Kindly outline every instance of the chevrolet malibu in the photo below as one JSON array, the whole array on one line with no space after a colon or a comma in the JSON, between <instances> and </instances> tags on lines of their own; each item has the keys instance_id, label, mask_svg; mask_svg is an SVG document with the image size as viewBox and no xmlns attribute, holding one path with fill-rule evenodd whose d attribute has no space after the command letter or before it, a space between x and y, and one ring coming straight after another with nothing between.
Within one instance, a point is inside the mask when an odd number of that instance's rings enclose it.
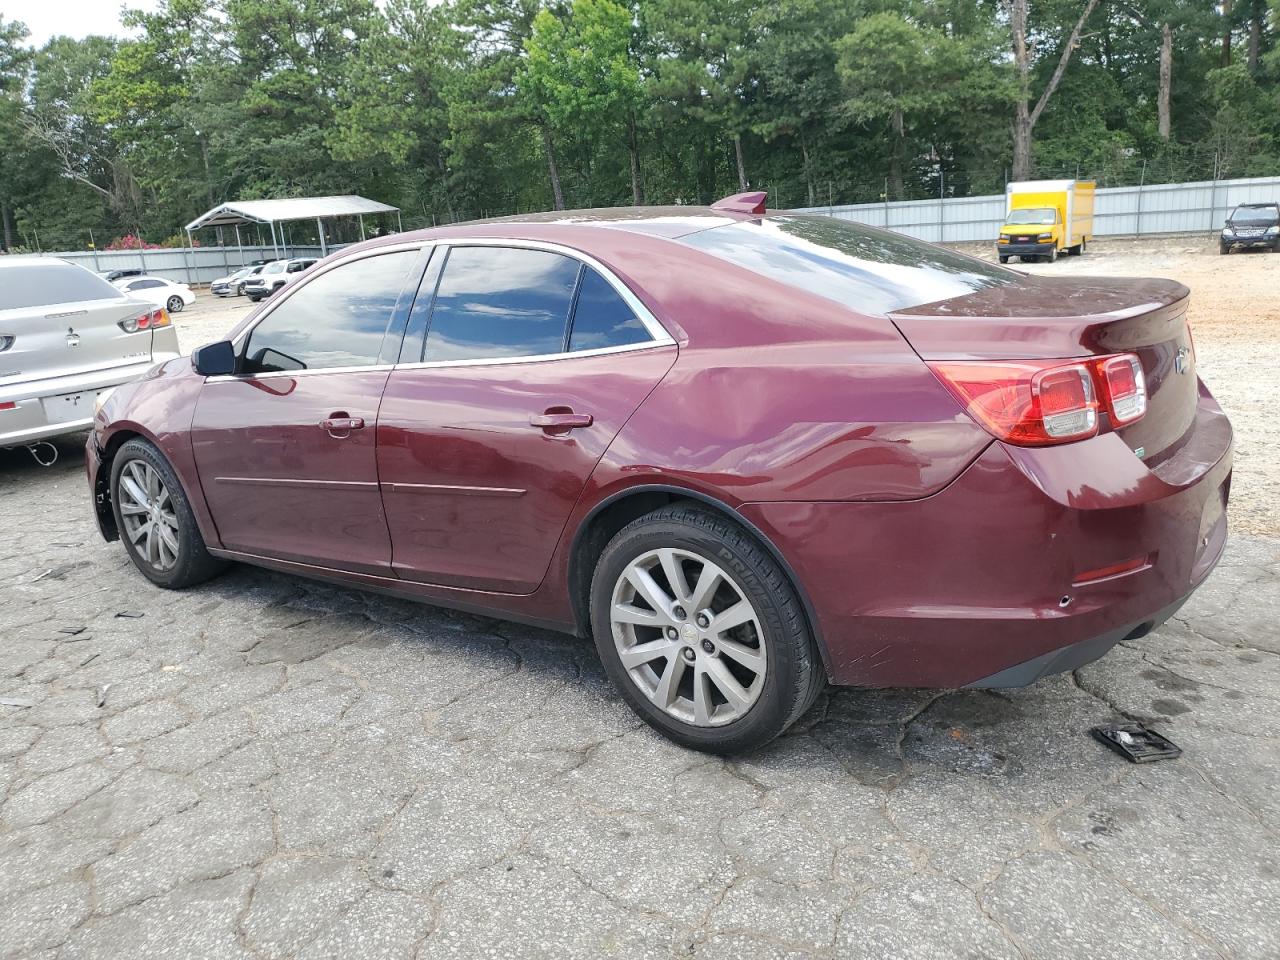
<instances>
[{"instance_id":1,"label":"chevrolet malibu","mask_svg":"<svg viewBox=\"0 0 1280 960\"><path fill-rule=\"evenodd\" d=\"M120 539L139 572L161 587L190 587L237 561L593 637L606 671L639 717L681 745L723 753L753 748L781 733L807 710L826 681L849 686L1006 687L1078 667L1163 623L1207 576L1224 548L1233 433L1196 371L1184 287L1168 280L1037 278L849 221L764 211L762 195L739 195L707 208L603 210L528 216L380 238L336 253L249 316L228 336L115 391L100 409L88 449L88 476L103 536Z\"/></svg>"}]
</instances>

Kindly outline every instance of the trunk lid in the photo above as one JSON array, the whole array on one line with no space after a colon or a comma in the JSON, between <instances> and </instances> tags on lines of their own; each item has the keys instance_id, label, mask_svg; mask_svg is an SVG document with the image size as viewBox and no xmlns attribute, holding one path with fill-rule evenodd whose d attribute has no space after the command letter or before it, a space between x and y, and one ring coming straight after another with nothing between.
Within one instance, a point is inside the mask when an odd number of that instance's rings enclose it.
<instances>
[{"instance_id":1,"label":"trunk lid","mask_svg":"<svg viewBox=\"0 0 1280 960\"><path fill-rule=\"evenodd\" d=\"M4 310L0 311L0 372L0 387L55 377L80 374L143 362L152 356L152 333L149 329L129 334L118 325L120 321L154 311L153 305L121 297Z\"/></svg>"},{"instance_id":2,"label":"trunk lid","mask_svg":"<svg viewBox=\"0 0 1280 960\"><path fill-rule=\"evenodd\" d=\"M895 311L889 316L912 347L924 360L1022 360L1072 358L1132 352L1141 360L1149 398L1145 417L1116 431L1150 466L1172 455L1188 435L1198 404L1198 386L1186 317L1189 290L1172 280L1115 278L1052 278L1025 276L1014 282L987 287L969 295Z\"/></svg>"}]
</instances>

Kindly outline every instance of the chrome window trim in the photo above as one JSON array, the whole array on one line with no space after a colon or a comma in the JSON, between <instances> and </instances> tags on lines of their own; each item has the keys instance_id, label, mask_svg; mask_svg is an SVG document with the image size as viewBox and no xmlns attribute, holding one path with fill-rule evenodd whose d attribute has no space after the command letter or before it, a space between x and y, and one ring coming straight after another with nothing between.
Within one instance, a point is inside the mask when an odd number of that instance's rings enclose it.
<instances>
[{"instance_id":1,"label":"chrome window trim","mask_svg":"<svg viewBox=\"0 0 1280 960\"><path fill-rule=\"evenodd\" d=\"M656 348L675 346L675 340L667 339L662 341L653 341L574 351L506 357L494 357L467 359L409 362L395 365L396 370L505 365L556 361L651 350Z\"/></svg>"},{"instance_id":2,"label":"chrome window trim","mask_svg":"<svg viewBox=\"0 0 1280 960\"><path fill-rule=\"evenodd\" d=\"M449 247L490 246L539 250L569 257L594 269L608 282L640 320L652 339L646 342L576 351L564 351L548 354L453 360L425 361L387 365L332 367L310 370L273 372L268 374L241 374L206 378L208 382L255 379L262 377L303 376L325 373L366 372L388 370L542 362L629 352L676 345L676 341L630 289L607 267L590 255L555 242L488 237L420 240L355 252L334 261L291 290L281 299L270 305L231 341L238 355L257 326L313 279L338 267L358 260L389 253L420 250L439 246L447 252Z\"/></svg>"}]
</instances>

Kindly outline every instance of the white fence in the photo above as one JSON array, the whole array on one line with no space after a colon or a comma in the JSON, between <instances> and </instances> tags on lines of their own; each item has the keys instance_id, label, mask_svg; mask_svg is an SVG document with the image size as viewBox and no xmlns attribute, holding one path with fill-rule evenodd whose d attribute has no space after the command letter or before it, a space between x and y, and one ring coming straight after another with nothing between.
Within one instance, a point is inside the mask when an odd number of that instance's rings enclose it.
<instances>
[{"instance_id":1,"label":"white fence","mask_svg":"<svg viewBox=\"0 0 1280 960\"><path fill-rule=\"evenodd\" d=\"M291 246L277 249L271 246L240 246L221 246L120 251L89 251L59 252L43 254L69 260L96 272L104 272L119 269L139 268L149 274L184 283L207 283L257 259L273 259L281 257L321 256L320 246ZM329 245L330 252L339 247Z\"/></svg>"},{"instance_id":2,"label":"white fence","mask_svg":"<svg viewBox=\"0 0 1280 960\"><path fill-rule=\"evenodd\" d=\"M1220 230L1227 215L1239 203L1280 201L1280 177L1101 188L1095 198L1094 229L1095 236L1131 236ZM978 197L872 203L807 208L805 212L828 215L890 229L932 242L993 241L1006 213L1004 195Z\"/></svg>"}]
</instances>

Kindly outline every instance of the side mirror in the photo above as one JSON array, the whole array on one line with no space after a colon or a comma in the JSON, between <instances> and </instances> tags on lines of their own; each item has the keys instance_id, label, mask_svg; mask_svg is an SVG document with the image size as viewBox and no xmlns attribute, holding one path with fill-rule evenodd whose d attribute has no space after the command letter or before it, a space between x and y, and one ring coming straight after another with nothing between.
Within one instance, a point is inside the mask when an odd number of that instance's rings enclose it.
<instances>
[{"instance_id":1,"label":"side mirror","mask_svg":"<svg viewBox=\"0 0 1280 960\"><path fill-rule=\"evenodd\" d=\"M192 365L196 372L204 376L218 376L235 374L236 356L234 346L228 341L221 341L198 347L192 354Z\"/></svg>"}]
</instances>

